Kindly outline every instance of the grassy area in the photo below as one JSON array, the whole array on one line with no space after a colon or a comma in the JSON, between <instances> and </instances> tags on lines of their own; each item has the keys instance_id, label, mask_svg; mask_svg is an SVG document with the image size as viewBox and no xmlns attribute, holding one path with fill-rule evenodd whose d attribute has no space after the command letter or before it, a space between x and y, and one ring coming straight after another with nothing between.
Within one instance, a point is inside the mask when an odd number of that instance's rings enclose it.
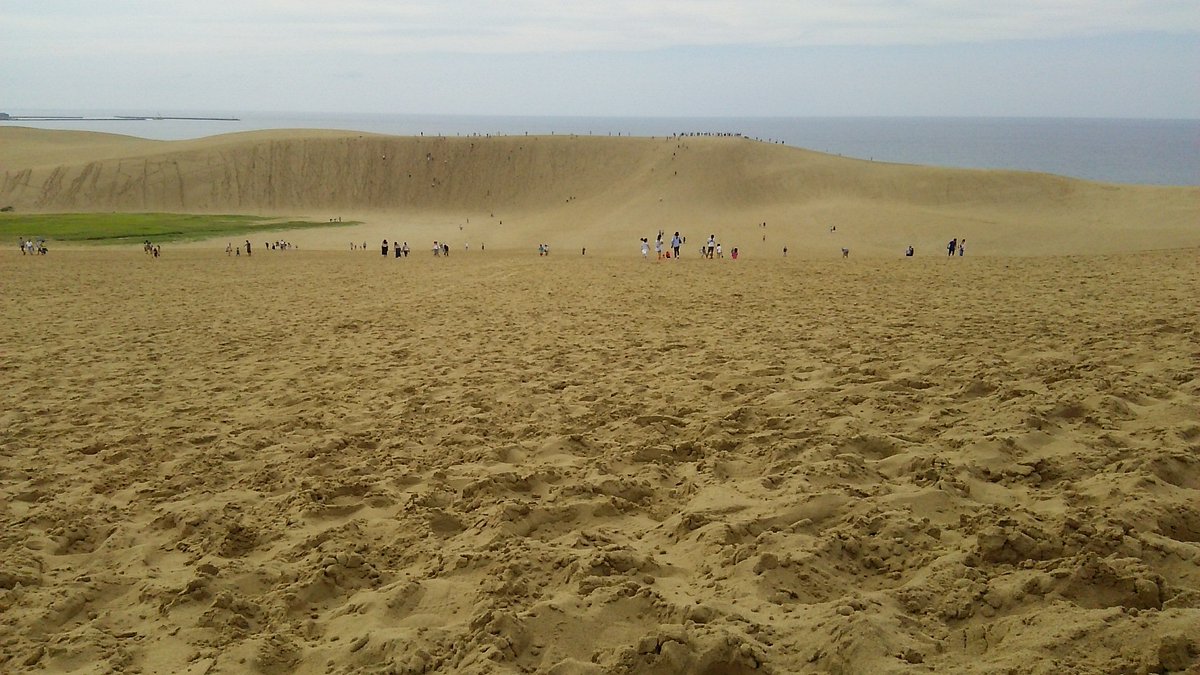
<instances>
[{"instance_id":1,"label":"grassy area","mask_svg":"<svg viewBox=\"0 0 1200 675\"><path fill-rule=\"evenodd\" d=\"M39 238L62 242L127 243L150 240L156 243L214 238L229 235L249 235L260 231L340 226L358 224L356 220L336 223L288 220L253 216L233 215L205 215L152 213L20 214L0 213L0 238L15 241L18 237Z\"/></svg>"}]
</instances>

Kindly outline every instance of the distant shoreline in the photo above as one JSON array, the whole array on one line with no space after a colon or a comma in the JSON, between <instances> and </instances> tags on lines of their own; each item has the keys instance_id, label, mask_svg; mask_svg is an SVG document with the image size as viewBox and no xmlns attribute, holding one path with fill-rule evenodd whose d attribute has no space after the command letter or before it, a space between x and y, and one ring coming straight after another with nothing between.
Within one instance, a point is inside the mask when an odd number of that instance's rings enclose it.
<instances>
[{"instance_id":1,"label":"distant shoreline","mask_svg":"<svg viewBox=\"0 0 1200 675\"><path fill-rule=\"evenodd\" d=\"M1013 118L764 118L742 117L699 118L460 116L395 114L252 112L233 110L157 110L151 115L237 117L239 121L166 120L156 123L117 119L115 115L135 114L136 109L0 109L20 118L0 128L22 126L128 135L151 140L190 140L235 132L289 129L333 129L398 136L440 136L556 134L653 137L669 136L682 131L737 131L748 137L779 141L791 146L859 159L952 168L1001 169L1047 173L1109 183L1200 186L1200 159L1194 151L1200 120ZM62 119L26 120L60 116L105 118L101 121Z\"/></svg>"}]
</instances>

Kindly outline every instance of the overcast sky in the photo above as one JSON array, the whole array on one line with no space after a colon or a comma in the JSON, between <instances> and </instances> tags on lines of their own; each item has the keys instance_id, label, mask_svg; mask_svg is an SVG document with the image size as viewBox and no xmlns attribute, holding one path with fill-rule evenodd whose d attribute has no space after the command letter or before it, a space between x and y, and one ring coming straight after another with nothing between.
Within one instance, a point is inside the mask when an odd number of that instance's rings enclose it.
<instances>
[{"instance_id":1,"label":"overcast sky","mask_svg":"<svg viewBox=\"0 0 1200 675\"><path fill-rule=\"evenodd\" d=\"M533 115L703 116L960 116L1200 117L1200 2L1193 0L244 0L198 2L169 0L0 0L0 111L39 109L237 112L263 111Z\"/></svg>"}]
</instances>

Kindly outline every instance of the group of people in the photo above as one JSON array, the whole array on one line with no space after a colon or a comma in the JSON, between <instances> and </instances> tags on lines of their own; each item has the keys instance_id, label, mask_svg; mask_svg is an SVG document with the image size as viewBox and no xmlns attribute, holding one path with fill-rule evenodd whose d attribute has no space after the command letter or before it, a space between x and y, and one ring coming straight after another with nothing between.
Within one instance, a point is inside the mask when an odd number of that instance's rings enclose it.
<instances>
[{"instance_id":1,"label":"group of people","mask_svg":"<svg viewBox=\"0 0 1200 675\"><path fill-rule=\"evenodd\" d=\"M406 241L402 243L393 241L391 247L394 253L394 257L398 259L402 257L407 257L410 250L409 246ZM388 240L384 239L381 245L381 252L382 256L387 257L389 252L389 244ZM435 241L435 248L437 247L437 243Z\"/></svg>"},{"instance_id":2,"label":"group of people","mask_svg":"<svg viewBox=\"0 0 1200 675\"><path fill-rule=\"evenodd\" d=\"M670 243L670 250L665 250L664 237L665 233L663 230L659 230L656 237L655 245L654 245L658 260L674 258L678 260L680 248L687 238L681 236L678 231L674 233ZM648 259L650 247L648 238L644 237L640 239L643 258Z\"/></svg>"},{"instance_id":3,"label":"group of people","mask_svg":"<svg viewBox=\"0 0 1200 675\"><path fill-rule=\"evenodd\" d=\"M658 260L669 259L679 259L682 246L686 243L686 238L676 231L669 242L669 249L664 241L665 231L660 229L655 239L654 248ZM711 234L706 243L700 247L700 256L707 259L724 258L723 248L721 244L716 241L715 234ZM651 245L648 237L642 237L640 241L641 251L644 259L648 259ZM740 251L735 247L730 252L730 258L737 260Z\"/></svg>"},{"instance_id":4,"label":"group of people","mask_svg":"<svg viewBox=\"0 0 1200 675\"><path fill-rule=\"evenodd\" d=\"M380 245L381 256L388 257L391 252L396 259L407 258L411 250L407 241L402 242L393 240L390 244L385 238ZM450 245L446 242L433 241L432 252L437 257L448 257L450 252ZM366 250L368 245L364 241L360 246L357 242L351 242L351 250ZM549 246L542 244L538 250L548 255ZM470 246L469 242L463 244L465 252L469 252ZM481 244L480 251L485 250L485 246ZM286 247L291 248L290 244Z\"/></svg>"},{"instance_id":5,"label":"group of people","mask_svg":"<svg viewBox=\"0 0 1200 675\"><path fill-rule=\"evenodd\" d=\"M161 251L160 245L154 244L149 240L144 240L144 252L148 255L152 255L152 257L156 258L160 257Z\"/></svg>"},{"instance_id":6,"label":"group of people","mask_svg":"<svg viewBox=\"0 0 1200 675\"><path fill-rule=\"evenodd\" d=\"M948 257L952 257L956 254L961 257L965 255L965 238L961 239L956 238L951 240L947 245ZM905 257L914 257L915 251L914 246L910 245L905 249Z\"/></svg>"},{"instance_id":7,"label":"group of people","mask_svg":"<svg viewBox=\"0 0 1200 675\"><path fill-rule=\"evenodd\" d=\"M679 259L681 249L688 239L676 231L667 243L664 231L659 229L653 246L657 259ZM699 250L702 259L725 258L722 244L717 241L715 234L711 234ZM410 250L408 243L393 242L383 239L380 253L386 257L393 251L395 258L408 257ZM43 238L36 241L21 238L20 245L22 253L31 255L47 253ZM948 256L965 256L965 239L954 238L947 245ZM248 239L243 246L234 247L231 242L226 248L227 255L242 255L243 247L247 256L251 255L251 244ZM432 250L435 256L447 257L451 248L449 243L434 241ZM289 241L265 242L264 247L270 250L289 250L295 247ZM649 237L641 237L640 242L641 252L644 259L648 259L651 248ZM158 257L160 250L158 246L145 241L145 252ZM549 256L550 244L540 243L538 247L538 256ZM910 244L905 251L905 257L914 257L915 249ZM736 260L739 256L739 248L730 249L730 258ZM351 250L360 249L359 244L351 242ZM842 248L843 257L849 257L849 249ZM787 256L788 249L785 245L782 255ZM463 246L465 251L469 251L469 242ZM364 241L360 247L365 250L368 246ZM836 232L836 226L831 226L831 232ZM581 251L586 255L586 247Z\"/></svg>"},{"instance_id":8,"label":"group of people","mask_svg":"<svg viewBox=\"0 0 1200 675\"><path fill-rule=\"evenodd\" d=\"M252 256L252 246L250 241L246 240L244 244L234 247L231 242L227 244L226 250L227 256L241 256L244 247L245 254L248 256Z\"/></svg>"},{"instance_id":9,"label":"group of people","mask_svg":"<svg viewBox=\"0 0 1200 675\"><path fill-rule=\"evenodd\" d=\"M26 239L22 237L19 244L22 255L46 255L48 252L44 239L40 238L35 241L32 239Z\"/></svg>"},{"instance_id":10,"label":"group of people","mask_svg":"<svg viewBox=\"0 0 1200 675\"><path fill-rule=\"evenodd\" d=\"M724 258L724 254L722 244L716 241L715 234L710 234L710 236L705 244L701 248L701 256L709 259L720 258ZM735 247L730 250L730 257L734 260L738 259L739 253L739 249ZM786 256L786 247L784 250Z\"/></svg>"}]
</instances>

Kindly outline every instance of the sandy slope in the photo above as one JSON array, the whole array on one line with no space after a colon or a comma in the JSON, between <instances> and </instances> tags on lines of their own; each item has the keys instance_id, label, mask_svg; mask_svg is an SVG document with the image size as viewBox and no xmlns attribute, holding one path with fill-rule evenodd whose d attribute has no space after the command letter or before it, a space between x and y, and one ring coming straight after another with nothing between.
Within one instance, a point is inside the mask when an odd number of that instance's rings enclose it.
<instances>
[{"instance_id":1,"label":"sandy slope","mask_svg":"<svg viewBox=\"0 0 1200 675\"><path fill-rule=\"evenodd\" d=\"M101 134L62 132L0 127L0 204L42 212L113 210L236 213L365 219L370 225L349 231L304 232L286 236L308 248L343 249L352 241L407 240L431 245L433 240L529 251L546 242L555 250L627 255L636 252L639 237L678 230L697 244L711 234L748 255L778 257L786 245L792 254L826 257L847 246L856 255L895 255L911 244L921 253L937 253L951 237L966 238L975 254L1085 254L1200 246L1200 190L1100 184L1030 173L933 169L853 160L737 138L632 138L588 137L404 138L346 132L289 130L226 135L193 141L164 142Z\"/></svg>"},{"instance_id":2,"label":"sandy slope","mask_svg":"<svg viewBox=\"0 0 1200 675\"><path fill-rule=\"evenodd\" d=\"M56 251L44 258L0 255L0 373L0 670L7 672L281 673L418 672L678 673L911 672L1112 673L1196 669L1200 634L1200 346L1194 305L1200 270L1197 250L1090 257L683 261L484 254L387 260L372 252L260 252L252 258L169 248L163 259L114 250Z\"/></svg>"},{"instance_id":3,"label":"sandy slope","mask_svg":"<svg viewBox=\"0 0 1200 675\"><path fill-rule=\"evenodd\" d=\"M178 142L0 127L0 203L25 211L150 210L364 218L357 228L279 233L302 249L227 258L223 241L168 247L160 260L129 250L55 247L47 258L0 253L0 672L337 673L1162 672L1200 669L1200 338L1193 306L1200 284L1200 190L1106 185L1024 173L943 170L862 162L732 138L398 138L329 131L261 132ZM642 262L636 241L660 228L689 235L685 260ZM711 231L744 258L702 262L691 250ZM379 239L410 241L413 258L381 258ZM967 237L968 257L945 259L948 238ZM445 260L426 253L434 239L454 245ZM549 259L529 253L542 241L553 245Z\"/></svg>"}]
</instances>

